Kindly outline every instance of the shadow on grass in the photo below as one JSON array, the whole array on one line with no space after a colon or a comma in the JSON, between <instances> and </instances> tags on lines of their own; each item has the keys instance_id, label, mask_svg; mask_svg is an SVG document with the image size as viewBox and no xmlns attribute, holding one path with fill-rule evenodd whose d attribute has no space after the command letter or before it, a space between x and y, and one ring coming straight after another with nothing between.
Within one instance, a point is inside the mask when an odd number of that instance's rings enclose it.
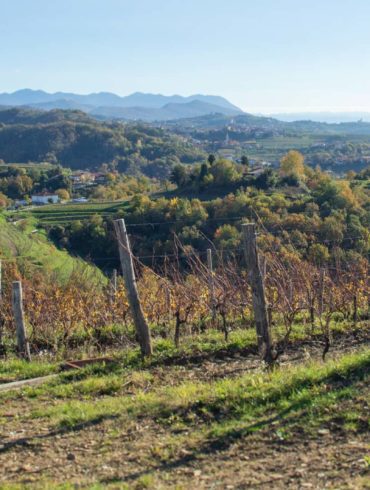
<instances>
[{"instance_id":1,"label":"shadow on grass","mask_svg":"<svg viewBox=\"0 0 370 490\"><path fill-rule=\"evenodd\" d=\"M58 382L61 384L68 383L72 381L78 381L90 376L98 376L114 374L122 374L124 371L132 369L149 369L154 367L167 366L176 366L199 365L205 362L216 360L224 360L230 357L239 356L243 358L252 357L259 360L257 345L247 340L243 345L237 343L226 345L216 346L210 350L191 354L180 350L172 352L158 352L149 360L143 360L138 350L136 355L132 355L130 359L120 358L108 364L100 364L92 365L87 368L68 373L62 372ZM312 348L313 346L323 348L325 343L322 334L316 334L304 339L296 339L289 342L287 347L283 341L277 342L276 347L278 351L284 348L291 361L298 361L303 357L298 351L304 348ZM333 341L340 343L346 343L349 339L355 347L356 346L369 343L369 338L365 333L356 337L353 336L353 332L333 332ZM298 354L295 358L290 358L294 354Z\"/></svg>"},{"instance_id":2,"label":"shadow on grass","mask_svg":"<svg viewBox=\"0 0 370 490\"><path fill-rule=\"evenodd\" d=\"M161 413L153 415L158 418L165 419L176 415L186 421L188 415L195 413L200 419L204 417L206 422L210 420L206 413L211 414L213 418L216 422L225 421L234 417L242 412L247 403L253 406L254 413L258 412L258 407L263 408L270 404L275 404L283 400L288 400L294 394L310 388L314 386L321 386L326 385L330 386L331 391L339 390L349 387L355 383L364 379L368 374L370 370L370 359L363 359L355 365L348 365L345 370L339 371L335 370L318 378L314 376L308 377L297 377L283 387L271 388L255 394L252 398L251 393L243 391L237 394L238 396L233 399L231 398L232 403L228 406L226 406L224 395L218 398L214 398L209 401L205 400L197 401L190 405L176 409L168 409L164 408Z\"/></svg>"},{"instance_id":3,"label":"shadow on grass","mask_svg":"<svg viewBox=\"0 0 370 490\"><path fill-rule=\"evenodd\" d=\"M273 387L266 391L258 393L253 397L244 397L245 393L240 391L234 399L231 406L224 408L225 399L221 397L215 400L196 402L189 406L181 407L177 410L164 408L143 414L143 416L158 418L164 418L175 415L186 418L187 414L193 413L201 415L206 410L213 414L214 427L223 430L220 435L211 436L191 454L168 461L162 461L148 469L144 469L124 476L119 480L115 479L101 480L102 484L132 481L156 471L168 471L188 464L197 460L200 456L213 454L226 449L237 440L244 438L255 432L263 430L274 424L274 430L279 427L276 422L285 427L292 427L299 420L300 426L309 417L308 409L313 406L320 406L320 400L328 394L336 393L335 397L327 399L329 404L338 400L347 398L355 393L355 384L364 380L369 373L370 365L370 357L364 357L354 363L350 363L320 376L310 375L303 373L281 389ZM0 447L0 454L10 451L14 448L32 449L38 441L78 431L101 424L105 421L118 419L120 415L100 415L88 421L51 431L46 434L36 435L7 442ZM244 410L249 402L251 408L250 415L258 420L246 426L241 419ZM292 396L314 386L326 386L324 391L303 393L299 400L291 400ZM264 407L272 413L275 404L285 400L287 407L267 416L263 413ZM231 427L222 428L222 423L228 423Z\"/></svg>"},{"instance_id":4,"label":"shadow on grass","mask_svg":"<svg viewBox=\"0 0 370 490\"><path fill-rule=\"evenodd\" d=\"M134 472L120 478L103 479L98 482L105 485L117 483L127 483L132 482L142 477L161 472L166 472L190 465L205 456L211 456L221 451L225 451L234 443L257 432L266 429L274 423L274 431L282 427L294 427L294 424L299 420L300 425L304 424L308 414L307 409L314 403L319 400L320 394L315 397L308 396L301 400L292 404L275 415L258 421L252 424L242 427L231 428L220 436L216 436L206 441L190 454L170 461L165 461L146 469ZM240 419L235 418L228 421L240 425ZM350 394L344 389L342 398L349 398ZM290 442L278 440L279 445L283 444L287 445ZM269 440L271 444L276 442L270 439ZM275 424L278 422L282 423L279 425Z\"/></svg>"},{"instance_id":5,"label":"shadow on grass","mask_svg":"<svg viewBox=\"0 0 370 490\"><path fill-rule=\"evenodd\" d=\"M95 418L90 420L86 422L81 423L68 427L64 427L49 432L45 434L35 435L19 438L15 440L4 443L0 448L0 454L5 453L17 447L26 448L32 448L38 445L31 441L37 440L35 441L44 440L53 437L67 434L71 432L76 432L92 427L96 426L102 423L107 420L114 420L120 417L117 415L100 415Z\"/></svg>"}]
</instances>

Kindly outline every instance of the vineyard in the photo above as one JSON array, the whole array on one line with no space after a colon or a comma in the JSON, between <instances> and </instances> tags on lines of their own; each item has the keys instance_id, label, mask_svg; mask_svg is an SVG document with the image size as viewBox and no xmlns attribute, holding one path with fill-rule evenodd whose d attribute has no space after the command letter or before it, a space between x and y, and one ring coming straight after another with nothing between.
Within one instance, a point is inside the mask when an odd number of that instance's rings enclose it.
<instances>
[{"instance_id":1,"label":"vineyard","mask_svg":"<svg viewBox=\"0 0 370 490\"><path fill-rule=\"evenodd\" d=\"M161 261L152 269L134 257L139 294L144 314L154 337L172 339L178 348L182 337L194 336L207 330L221 331L227 342L230 332L241 329L253 332L254 318L252 295L242 249L221 251L209 249L212 260L211 270L205 252L189 252L178 241L176 254L161 257ZM14 327L11 297L11 286L14 280L23 280L24 306L31 350L55 356L74 348L96 352L110 348L127 348L135 342L135 330L122 276L108 283L90 282L80 271L72 272L69 282L62 286L53 280L48 281L42 273L33 272L31 280L22 277L14 261L4 260L2 278L1 342L3 351L14 350ZM264 284L269 326L273 336L277 356L295 335L322 339L324 349L329 350L332 329L340 328L344 325L356 325L369 319L370 288L368 263L366 259L349 264L339 260L337 267L316 267L283 248L276 251L273 236L261 233L258 239L261 249L259 260Z\"/></svg>"},{"instance_id":2,"label":"vineyard","mask_svg":"<svg viewBox=\"0 0 370 490\"><path fill-rule=\"evenodd\" d=\"M127 206L127 201L118 202L97 202L85 204L81 203L81 204L76 203L59 205L49 205L38 208L32 209L31 213L38 221L41 225L46 226L70 223L70 222L87 220L97 214L103 218L114 217L119 211L124 211ZM22 215L27 216L28 212Z\"/></svg>"},{"instance_id":3,"label":"vineyard","mask_svg":"<svg viewBox=\"0 0 370 490\"><path fill-rule=\"evenodd\" d=\"M1 404L0 480L11 484L3 488L109 488L116 489L175 488L258 488L367 488L368 476L369 324L370 280L367 258L348 263L339 256L336 265L312 264L278 241L259 224L254 244L258 265L255 271L261 281L268 329L268 339L260 336L260 319L248 240L237 248L219 249L210 242L209 250L191 250L174 237L174 253L149 258L133 256L127 234L120 235L118 223L116 229L123 276L114 271L109 280L93 281L80 270L72 271L68 280L61 283L41 269L19 267L16 258L2 260L0 396ZM140 307L148 330L150 354L145 350L136 308ZM19 344L19 306L23 311L26 349ZM131 265L137 298L135 303L129 277ZM24 291L21 303L15 301L18 286ZM255 225L242 224L243 229L255 229ZM261 472L261 459L269 468ZM78 365L84 358L89 365Z\"/></svg>"}]
</instances>

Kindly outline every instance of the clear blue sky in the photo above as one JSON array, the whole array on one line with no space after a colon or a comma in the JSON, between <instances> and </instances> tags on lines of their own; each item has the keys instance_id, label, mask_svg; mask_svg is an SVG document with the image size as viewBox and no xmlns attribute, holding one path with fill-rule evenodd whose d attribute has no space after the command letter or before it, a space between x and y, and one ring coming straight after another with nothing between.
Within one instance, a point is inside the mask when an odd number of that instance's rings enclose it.
<instances>
[{"instance_id":1,"label":"clear blue sky","mask_svg":"<svg viewBox=\"0 0 370 490\"><path fill-rule=\"evenodd\" d=\"M72 91L82 93L98 91L110 91L123 95L136 91L185 95L200 93L223 95L247 111L264 112L314 110L370 110L370 0L0 0L0 92L11 91L26 87L51 91Z\"/></svg>"}]
</instances>

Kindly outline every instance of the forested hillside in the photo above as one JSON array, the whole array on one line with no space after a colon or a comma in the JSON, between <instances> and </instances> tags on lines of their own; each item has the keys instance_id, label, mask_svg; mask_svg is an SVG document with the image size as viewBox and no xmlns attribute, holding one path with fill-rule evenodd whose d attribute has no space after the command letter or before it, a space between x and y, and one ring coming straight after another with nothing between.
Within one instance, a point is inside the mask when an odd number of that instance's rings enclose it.
<instances>
[{"instance_id":1,"label":"forested hillside","mask_svg":"<svg viewBox=\"0 0 370 490\"><path fill-rule=\"evenodd\" d=\"M127 125L119 123L110 124L99 122L78 111L56 111L44 112L20 108L0 110L0 158L6 162L36 162L47 161L53 163L57 162L72 169L94 169L106 164L121 171L136 173L140 171L150 176L163 177L168 176L173 165L180 162L189 163L201 160L204 156L203 152L197 149L182 138L159 129L136 124Z\"/></svg>"}]
</instances>

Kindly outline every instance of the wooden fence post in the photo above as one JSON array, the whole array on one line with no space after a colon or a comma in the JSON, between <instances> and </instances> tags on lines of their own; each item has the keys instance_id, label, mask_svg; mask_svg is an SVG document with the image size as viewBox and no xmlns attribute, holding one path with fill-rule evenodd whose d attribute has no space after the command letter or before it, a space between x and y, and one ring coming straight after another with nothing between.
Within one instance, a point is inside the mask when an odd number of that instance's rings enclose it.
<instances>
[{"instance_id":1,"label":"wooden fence post","mask_svg":"<svg viewBox=\"0 0 370 490\"><path fill-rule=\"evenodd\" d=\"M23 302L22 283L18 281L13 282L12 295L12 301L13 311L15 322L16 328L17 346L19 355L30 362L31 359L29 345L27 341L26 334L24 315L23 306Z\"/></svg>"},{"instance_id":2,"label":"wooden fence post","mask_svg":"<svg viewBox=\"0 0 370 490\"><path fill-rule=\"evenodd\" d=\"M145 356L150 356L152 353L150 330L144 315L141 305L138 292L129 240L127 233L124 218L114 221L115 230L117 236L121 265L127 294L137 335L142 353Z\"/></svg>"},{"instance_id":3,"label":"wooden fence post","mask_svg":"<svg viewBox=\"0 0 370 490\"><path fill-rule=\"evenodd\" d=\"M242 224L242 230L245 258L247 267L248 279L252 292L252 298L258 344L260 354L265 362L269 365L273 363L272 348L272 344L269 326L266 301L264 289L264 283L259 263L256 239L255 223L249 223L247 224Z\"/></svg>"},{"instance_id":4,"label":"wooden fence post","mask_svg":"<svg viewBox=\"0 0 370 490\"><path fill-rule=\"evenodd\" d=\"M212 250L211 249L207 249L207 255L208 277L209 286L210 298L210 307L212 314L212 321L214 321L215 320L216 312L214 285L213 264L212 254Z\"/></svg>"}]
</instances>

